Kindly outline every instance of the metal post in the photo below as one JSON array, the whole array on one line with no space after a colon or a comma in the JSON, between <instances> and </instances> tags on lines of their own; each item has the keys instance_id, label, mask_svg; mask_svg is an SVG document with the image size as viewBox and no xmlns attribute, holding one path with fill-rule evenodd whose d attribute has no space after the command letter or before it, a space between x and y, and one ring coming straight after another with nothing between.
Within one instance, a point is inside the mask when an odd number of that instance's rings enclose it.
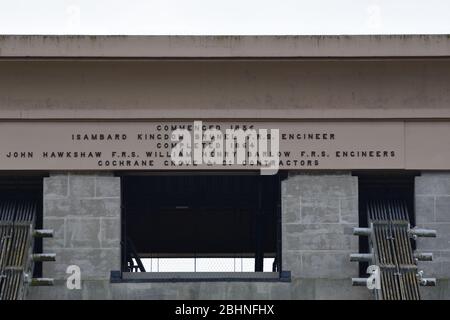
<instances>
[{"instance_id":1,"label":"metal post","mask_svg":"<svg viewBox=\"0 0 450 320\"><path fill-rule=\"evenodd\" d=\"M255 272L262 272L263 270L264 253L263 250L263 243L262 239L263 235L263 227L264 219L262 200L262 175L258 179L258 205L257 210L255 215L256 231L255 233L256 237L255 263Z\"/></svg>"}]
</instances>

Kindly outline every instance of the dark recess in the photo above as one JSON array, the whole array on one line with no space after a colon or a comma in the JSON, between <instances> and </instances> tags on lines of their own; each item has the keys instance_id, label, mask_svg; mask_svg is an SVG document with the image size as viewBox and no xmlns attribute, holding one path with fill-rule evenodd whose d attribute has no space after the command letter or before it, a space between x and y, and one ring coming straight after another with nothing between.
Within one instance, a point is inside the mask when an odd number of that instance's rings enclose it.
<instances>
[{"instance_id":1,"label":"dark recess","mask_svg":"<svg viewBox=\"0 0 450 320\"><path fill-rule=\"evenodd\" d=\"M255 257L255 271L262 271L262 262L265 257L277 257L275 269L279 272L281 263L280 254L281 229L279 228L281 207L280 175L266 176L255 174L211 174L192 174L133 176L122 176L122 241L123 257L122 270L127 271L129 251L134 248L140 258L149 257Z\"/></svg>"},{"instance_id":2,"label":"dark recess","mask_svg":"<svg viewBox=\"0 0 450 320\"><path fill-rule=\"evenodd\" d=\"M416 172L397 171L393 172L374 172L354 173L358 176L359 198L359 227L368 227L367 210L367 202L374 200L402 200L406 202L410 222L412 227L415 227L414 199L414 177L418 175ZM368 253L369 246L367 237L359 237L359 253ZM359 265L359 273L361 277L367 277L366 270L368 266L368 262L361 262ZM412 247L415 248L415 242Z\"/></svg>"}]
</instances>

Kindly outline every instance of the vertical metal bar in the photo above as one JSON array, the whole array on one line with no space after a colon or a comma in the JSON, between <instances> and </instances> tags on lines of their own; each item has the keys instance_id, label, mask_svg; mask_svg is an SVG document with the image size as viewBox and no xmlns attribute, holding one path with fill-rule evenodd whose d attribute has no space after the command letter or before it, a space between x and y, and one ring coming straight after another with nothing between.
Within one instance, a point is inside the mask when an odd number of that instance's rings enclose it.
<instances>
[{"instance_id":1,"label":"vertical metal bar","mask_svg":"<svg viewBox=\"0 0 450 320\"><path fill-rule=\"evenodd\" d=\"M278 196L277 199L276 207L277 213L276 211L277 235L277 245L276 260L277 270L275 271L281 272L282 270L282 190L281 185L282 181L281 174L279 173L277 174L276 183L276 191Z\"/></svg>"},{"instance_id":2,"label":"vertical metal bar","mask_svg":"<svg viewBox=\"0 0 450 320\"><path fill-rule=\"evenodd\" d=\"M125 184L126 177L122 176L120 178L120 189L121 187L120 193L121 197L120 201L121 215L121 255L122 260L121 267L121 271L124 272L128 271L128 262L127 258L128 254L127 249L127 244L126 221L126 207L124 187L126 183Z\"/></svg>"},{"instance_id":3,"label":"vertical metal bar","mask_svg":"<svg viewBox=\"0 0 450 320\"><path fill-rule=\"evenodd\" d=\"M263 247L263 234L264 220L263 222L264 215L262 201L263 201L262 192L263 191L262 186L262 180L264 176L258 176L258 202L257 209L255 213L255 219L256 229L255 236L256 234L255 255L255 272L263 272L263 262L264 258Z\"/></svg>"}]
</instances>

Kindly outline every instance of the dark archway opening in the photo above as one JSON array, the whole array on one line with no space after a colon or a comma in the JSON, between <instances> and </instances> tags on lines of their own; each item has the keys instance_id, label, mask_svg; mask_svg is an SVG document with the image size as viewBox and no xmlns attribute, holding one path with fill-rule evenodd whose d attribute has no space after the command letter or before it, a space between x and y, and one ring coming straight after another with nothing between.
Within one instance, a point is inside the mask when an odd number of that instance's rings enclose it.
<instances>
[{"instance_id":1,"label":"dark archway opening","mask_svg":"<svg viewBox=\"0 0 450 320\"><path fill-rule=\"evenodd\" d=\"M411 228L415 226L414 197L414 179L419 173L412 171L388 171L382 172L374 171L370 172L354 173L358 176L359 198L359 227L368 227L368 214L367 216L368 203L372 201L379 201L394 200L406 203ZM369 245L368 238L360 236L359 239L359 253L369 253ZM362 278L367 276L366 270L368 266L368 262L359 262L359 273ZM415 248L415 242L412 247Z\"/></svg>"},{"instance_id":2,"label":"dark archway opening","mask_svg":"<svg viewBox=\"0 0 450 320\"><path fill-rule=\"evenodd\" d=\"M207 173L150 174L146 176L122 175L122 272L143 271L175 271L208 272L267 271L280 271L281 261L281 230L280 223L281 205L280 175L262 176L255 173Z\"/></svg>"}]
</instances>

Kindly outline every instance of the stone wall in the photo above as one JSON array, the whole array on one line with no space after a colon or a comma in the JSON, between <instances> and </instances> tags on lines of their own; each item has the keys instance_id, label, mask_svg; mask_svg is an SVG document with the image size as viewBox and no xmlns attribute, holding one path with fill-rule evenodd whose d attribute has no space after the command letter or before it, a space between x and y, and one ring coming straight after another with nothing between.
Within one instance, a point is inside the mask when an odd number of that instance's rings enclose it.
<instances>
[{"instance_id":1,"label":"stone wall","mask_svg":"<svg viewBox=\"0 0 450 320\"><path fill-rule=\"evenodd\" d=\"M436 277L438 281L436 288L431 287L421 288L425 298L438 299L450 299L450 285L449 281L450 277L450 172L422 172L421 176L416 177L415 182L415 204L416 224L420 227L437 230L437 238L418 238L417 243L417 250L423 252L433 252L433 262L419 262L419 269L424 270L424 277Z\"/></svg>"},{"instance_id":2,"label":"stone wall","mask_svg":"<svg viewBox=\"0 0 450 320\"><path fill-rule=\"evenodd\" d=\"M120 236L121 232L120 225L120 178L107 174L101 174L57 173L44 178L43 221L44 228L53 229L55 233L53 238L44 239L44 252L55 252L57 257L56 262L48 262L43 264L43 277L51 277L59 280L67 277L66 270L69 265L78 265L81 270L82 280L96 280L109 279L111 270L120 270Z\"/></svg>"},{"instance_id":3,"label":"stone wall","mask_svg":"<svg viewBox=\"0 0 450 320\"><path fill-rule=\"evenodd\" d=\"M308 278L349 279L349 286L351 283L350 278L358 275L358 265L349 261L349 253L358 252L358 238L352 235L352 230L358 223L358 180L349 173L326 173L304 174L289 173L288 177L282 185L283 200L282 204L283 220L283 270L291 270L293 277Z\"/></svg>"},{"instance_id":4,"label":"stone wall","mask_svg":"<svg viewBox=\"0 0 450 320\"><path fill-rule=\"evenodd\" d=\"M55 238L46 240L44 244L45 252L57 252L57 263L45 263L44 276L55 277L57 281L55 287L32 287L28 299L367 299L371 296L365 287L351 287L351 278L358 275L358 265L349 261L349 253L358 251L358 238L350 234L358 221L357 179L348 172L332 173L290 173L282 185L283 270L291 271L292 278L290 282L193 282L109 283L110 270L119 270L120 250L119 246L120 228L120 179L106 174L53 174L44 181L44 223L46 227L56 229ZM66 269L69 264L77 264L82 268L82 290L67 290L65 285Z\"/></svg>"}]
</instances>

